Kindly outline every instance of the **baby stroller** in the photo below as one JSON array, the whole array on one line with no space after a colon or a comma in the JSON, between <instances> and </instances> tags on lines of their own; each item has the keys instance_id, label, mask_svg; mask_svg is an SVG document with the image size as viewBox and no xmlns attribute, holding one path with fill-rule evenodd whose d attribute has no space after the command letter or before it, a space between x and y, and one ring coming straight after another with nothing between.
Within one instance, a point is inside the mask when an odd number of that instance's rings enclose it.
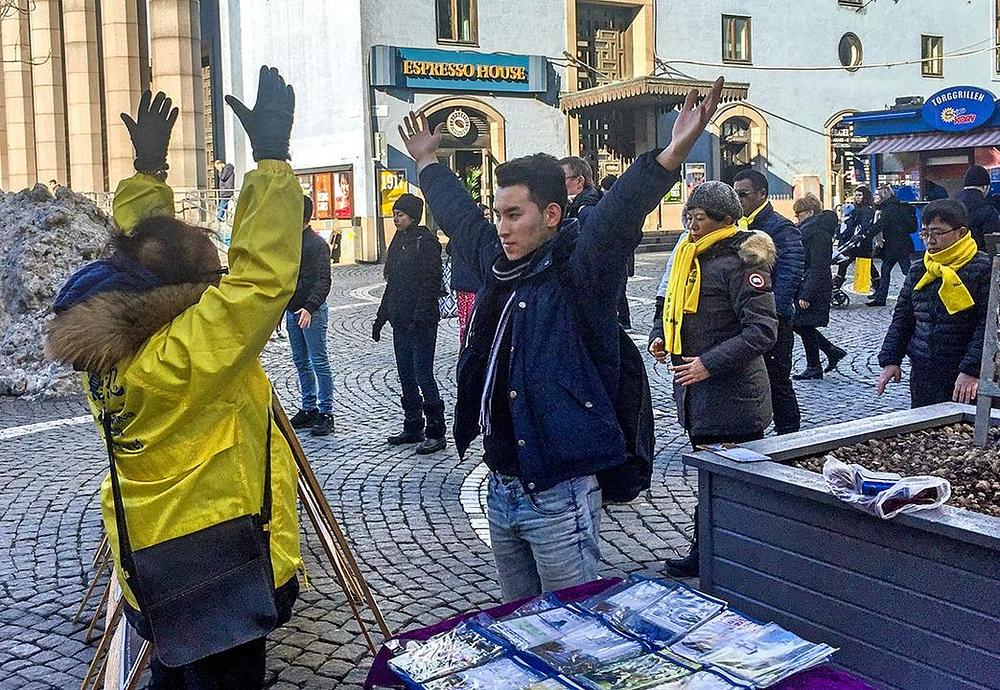
<instances>
[{"instance_id":1,"label":"baby stroller","mask_svg":"<svg viewBox=\"0 0 1000 690\"><path fill-rule=\"evenodd\" d=\"M857 251L867 238L859 233L840 245L832 257L831 264L839 269L837 274L833 276L833 288L831 296L831 305L840 308L848 306L851 298L843 288L846 281L846 268L857 259ZM872 283L873 289L877 286L878 276L873 267Z\"/></svg>"}]
</instances>

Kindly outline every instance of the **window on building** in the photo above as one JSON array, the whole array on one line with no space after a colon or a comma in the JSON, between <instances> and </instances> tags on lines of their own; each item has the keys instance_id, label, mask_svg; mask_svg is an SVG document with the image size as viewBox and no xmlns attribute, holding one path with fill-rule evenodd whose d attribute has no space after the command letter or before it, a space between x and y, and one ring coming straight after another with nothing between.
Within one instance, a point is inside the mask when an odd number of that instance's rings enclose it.
<instances>
[{"instance_id":1,"label":"window on building","mask_svg":"<svg viewBox=\"0 0 1000 690\"><path fill-rule=\"evenodd\" d=\"M750 17L723 15L722 20L722 29L723 43L722 50L724 62L751 63L751 21Z\"/></svg>"},{"instance_id":2,"label":"window on building","mask_svg":"<svg viewBox=\"0 0 1000 690\"><path fill-rule=\"evenodd\" d=\"M922 71L922 75L926 77L943 77L943 58L944 54L943 43L943 37L935 36L923 35L921 45Z\"/></svg>"},{"instance_id":3,"label":"window on building","mask_svg":"<svg viewBox=\"0 0 1000 690\"><path fill-rule=\"evenodd\" d=\"M850 32L843 35L838 46L838 51L840 62L848 71L855 72L862 63L863 55L863 47L860 38L855 34Z\"/></svg>"},{"instance_id":4,"label":"window on building","mask_svg":"<svg viewBox=\"0 0 1000 690\"><path fill-rule=\"evenodd\" d=\"M477 15L476 0L436 0L437 20L437 37L439 42L471 44L477 43Z\"/></svg>"}]
</instances>

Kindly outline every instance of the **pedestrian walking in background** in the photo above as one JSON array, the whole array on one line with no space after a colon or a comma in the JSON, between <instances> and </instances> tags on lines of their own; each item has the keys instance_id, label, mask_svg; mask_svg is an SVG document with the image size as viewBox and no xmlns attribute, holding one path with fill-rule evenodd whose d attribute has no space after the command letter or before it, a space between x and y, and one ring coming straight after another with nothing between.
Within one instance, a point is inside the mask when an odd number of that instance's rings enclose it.
<instances>
[{"instance_id":1,"label":"pedestrian walking in background","mask_svg":"<svg viewBox=\"0 0 1000 690\"><path fill-rule=\"evenodd\" d=\"M978 247L985 252L987 248L985 240L986 235L1000 233L1000 217L995 206L987 200L991 184L990 173L983 166L973 165L967 172L964 178L964 188L955 194L954 199L964 205L968 214L969 230Z\"/></svg>"},{"instance_id":2,"label":"pedestrian walking in background","mask_svg":"<svg viewBox=\"0 0 1000 690\"><path fill-rule=\"evenodd\" d=\"M330 253L329 244L310 227L313 207L310 197L304 196L301 260L296 289L286 309L285 320L289 342L300 385L301 409L289 420L294 428L309 428L312 436L324 436L334 432L333 397L333 380L327 349L328 306L326 302L331 286Z\"/></svg>"},{"instance_id":3,"label":"pedestrian walking in background","mask_svg":"<svg viewBox=\"0 0 1000 690\"><path fill-rule=\"evenodd\" d=\"M673 390L679 422L687 432L693 448L719 442L743 442L762 438L772 418L771 384L764 356L773 350L779 330L771 277L776 258L775 244L766 233L741 230L734 224L744 213L734 189L719 181L708 181L693 189L687 204L688 235L680 241L675 251L661 319L655 321L650 337L649 351L659 363L670 362L674 373ZM684 558L666 561L670 575L690 577L698 574L697 512L694 539L690 553Z\"/></svg>"},{"instance_id":4,"label":"pedestrian walking in background","mask_svg":"<svg viewBox=\"0 0 1000 690\"><path fill-rule=\"evenodd\" d=\"M774 296L778 317L778 331L775 345L765 358L770 384L776 434L784 434L799 431L801 416L791 377L794 336L792 322L805 264L801 234L793 223L776 212L769 200L769 188L766 176L755 170L744 170L736 175L733 187L739 198L744 216L740 221L740 227L763 232L771 238L777 250L777 258L773 272Z\"/></svg>"},{"instance_id":5,"label":"pedestrian walking in background","mask_svg":"<svg viewBox=\"0 0 1000 690\"><path fill-rule=\"evenodd\" d=\"M822 379L824 372L820 358L820 350L827 356L826 372L833 371L846 355L844 350L835 346L817 330L828 325L833 285L830 263L833 251L833 238L840 222L834 211L824 211L818 198L810 193L794 202L793 208L802 238L805 256L805 270L796 303L796 310L793 319L793 328L802 341L806 356L806 369L793 376L794 380Z\"/></svg>"},{"instance_id":6,"label":"pedestrian walking in background","mask_svg":"<svg viewBox=\"0 0 1000 690\"><path fill-rule=\"evenodd\" d=\"M396 366L401 388L401 403L404 415L402 432L386 438L390 445L419 444L416 453L427 454L446 448L446 429L444 406L434 374L434 359L440 314L438 300L441 295L442 281L441 245L436 235L421 223L425 203L413 194L403 194L393 205L393 217L396 233L387 251L384 273L386 286L372 330L372 337L377 343L386 322L391 323Z\"/></svg>"},{"instance_id":7,"label":"pedestrian walking in background","mask_svg":"<svg viewBox=\"0 0 1000 690\"><path fill-rule=\"evenodd\" d=\"M882 236L881 254L882 258L880 277L872 299L866 302L866 306L885 306L889 294L893 268L898 266L905 280L910 267L911 256L914 249L911 235L917 231L916 222L916 215L913 207L900 201L890 186L884 185L878 189L879 200L876 206L877 216L869 231L871 237Z\"/></svg>"},{"instance_id":8,"label":"pedestrian walking in background","mask_svg":"<svg viewBox=\"0 0 1000 690\"><path fill-rule=\"evenodd\" d=\"M215 160L213 165L217 173L218 181L218 196L216 220L220 222L225 220L227 212L228 206L234 194L235 178L235 173L234 166L221 160Z\"/></svg>"},{"instance_id":9,"label":"pedestrian walking in background","mask_svg":"<svg viewBox=\"0 0 1000 690\"><path fill-rule=\"evenodd\" d=\"M878 360L882 370L877 383L877 394L882 395L887 383L901 381L901 364L904 356L911 360L910 382L911 404L914 408L952 400L964 403L974 402L977 395L991 279L991 262L985 252L979 251L968 229L968 218L964 206L953 200L941 200L928 204L923 211L921 236L927 247L922 262L911 267L899 294Z\"/></svg>"},{"instance_id":10,"label":"pedestrian walking in background","mask_svg":"<svg viewBox=\"0 0 1000 690\"><path fill-rule=\"evenodd\" d=\"M851 260L841 262L838 268L835 284L838 288L843 287L850 264L855 264L855 289L866 294L879 279L878 271L872 263L873 249L873 234L871 230L875 217L875 213L871 191L868 187L860 186L854 191L854 206L847 214L844 225L844 233L838 238L838 245L842 247L851 241L853 247L847 254Z\"/></svg>"}]
</instances>

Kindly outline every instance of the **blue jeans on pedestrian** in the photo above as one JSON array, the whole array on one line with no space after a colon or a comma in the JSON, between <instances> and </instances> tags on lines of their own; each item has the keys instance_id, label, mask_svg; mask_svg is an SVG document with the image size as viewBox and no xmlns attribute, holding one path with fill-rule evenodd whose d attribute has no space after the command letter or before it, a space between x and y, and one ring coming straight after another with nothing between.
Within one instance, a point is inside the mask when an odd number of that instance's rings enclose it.
<instances>
[{"instance_id":1,"label":"blue jeans on pedestrian","mask_svg":"<svg viewBox=\"0 0 1000 690\"><path fill-rule=\"evenodd\" d=\"M418 322L406 327L392 325L393 343L398 375L401 387L401 397L405 400L417 400L422 393L424 405L438 404L441 399L433 370L438 322Z\"/></svg>"},{"instance_id":2,"label":"blue jeans on pedestrian","mask_svg":"<svg viewBox=\"0 0 1000 690\"><path fill-rule=\"evenodd\" d=\"M521 479L490 472L488 485L487 508L491 543L504 601L511 601L573 586L597 579L600 556L598 539L602 498L600 487L594 475L572 478L543 491L527 491Z\"/></svg>"},{"instance_id":3,"label":"blue jeans on pedestrian","mask_svg":"<svg viewBox=\"0 0 1000 690\"><path fill-rule=\"evenodd\" d=\"M298 317L293 311L286 311L286 325L294 364L298 373L303 410L309 411L318 409L321 413L329 414L333 412L333 380L326 347L326 336L328 320L328 307L324 303L312 316L311 322L308 328L301 328L298 324Z\"/></svg>"},{"instance_id":4,"label":"blue jeans on pedestrian","mask_svg":"<svg viewBox=\"0 0 1000 690\"><path fill-rule=\"evenodd\" d=\"M219 198L217 206L217 212L216 221L223 221L226 216L228 205L230 202L230 198Z\"/></svg>"}]
</instances>

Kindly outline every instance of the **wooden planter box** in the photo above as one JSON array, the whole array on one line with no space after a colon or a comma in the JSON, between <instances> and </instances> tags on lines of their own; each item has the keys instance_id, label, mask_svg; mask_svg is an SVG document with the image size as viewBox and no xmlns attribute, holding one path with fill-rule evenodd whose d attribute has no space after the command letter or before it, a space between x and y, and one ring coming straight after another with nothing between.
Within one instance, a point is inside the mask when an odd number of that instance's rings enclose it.
<instances>
[{"instance_id":1,"label":"wooden planter box","mask_svg":"<svg viewBox=\"0 0 1000 690\"><path fill-rule=\"evenodd\" d=\"M830 494L821 475L778 463L821 453L864 440L974 420L975 407L948 403L820 428L745 444L777 461L741 465L702 451L684 454L684 463L699 469L699 487L701 588L752 616L772 620L809 639L841 647L833 661L870 679L878 687L903 690L1000 690L1000 519L947 506L883 521L843 503Z\"/></svg>"}]
</instances>

